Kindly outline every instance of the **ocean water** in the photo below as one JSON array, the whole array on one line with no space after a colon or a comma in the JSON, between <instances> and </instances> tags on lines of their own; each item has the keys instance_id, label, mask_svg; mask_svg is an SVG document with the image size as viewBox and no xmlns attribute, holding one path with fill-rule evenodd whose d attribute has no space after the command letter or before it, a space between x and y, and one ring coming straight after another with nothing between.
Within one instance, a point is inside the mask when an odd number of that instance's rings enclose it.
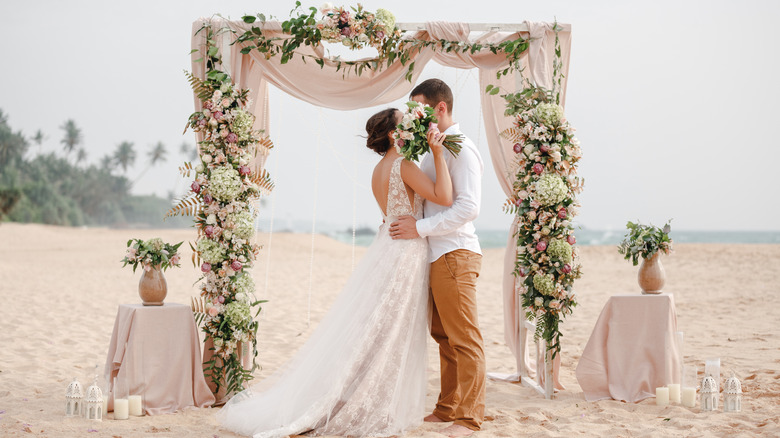
<instances>
[{"instance_id":1,"label":"ocean water","mask_svg":"<svg viewBox=\"0 0 780 438\"><path fill-rule=\"evenodd\" d=\"M672 230L671 239L676 243L710 243L733 244L780 244L780 231L684 231ZM626 233L622 230L618 231L582 229L574 231L578 244L583 246L600 245L618 245ZM508 237L508 230L477 230L481 246L486 249L493 248L501 248L506 246ZM321 233L340 241L351 244L353 238L351 230L332 230ZM365 230L365 234L356 234L355 241L356 246L369 246L374 239L374 235Z\"/></svg>"}]
</instances>

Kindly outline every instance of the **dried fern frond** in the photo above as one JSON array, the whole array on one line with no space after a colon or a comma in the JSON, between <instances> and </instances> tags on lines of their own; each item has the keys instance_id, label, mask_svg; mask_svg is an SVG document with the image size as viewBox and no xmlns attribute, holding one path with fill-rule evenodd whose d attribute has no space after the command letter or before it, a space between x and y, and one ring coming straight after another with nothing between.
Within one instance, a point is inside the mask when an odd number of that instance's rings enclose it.
<instances>
[{"instance_id":1,"label":"dried fern frond","mask_svg":"<svg viewBox=\"0 0 780 438\"><path fill-rule=\"evenodd\" d=\"M186 162L181 166L178 167L179 171L183 177L185 177L189 178L192 171L193 173L194 169L194 168L191 162Z\"/></svg>"},{"instance_id":2,"label":"dried fern frond","mask_svg":"<svg viewBox=\"0 0 780 438\"><path fill-rule=\"evenodd\" d=\"M190 247L192 250L192 260L193 266L197 268L201 265L201 260L198 252L196 248L192 243L193 242L189 242Z\"/></svg>"},{"instance_id":3,"label":"dried fern frond","mask_svg":"<svg viewBox=\"0 0 780 438\"><path fill-rule=\"evenodd\" d=\"M269 195L272 191L275 185L271 179L269 173L264 169L260 173L253 174L251 179L258 187L262 195Z\"/></svg>"},{"instance_id":4,"label":"dried fern frond","mask_svg":"<svg viewBox=\"0 0 780 438\"><path fill-rule=\"evenodd\" d=\"M187 76L188 80L193 91L197 96L201 100L205 100L210 98L213 94L213 90L210 84L205 81L201 79L196 77L190 72L185 71L185 75Z\"/></svg>"},{"instance_id":5,"label":"dried fern frond","mask_svg":"<svg viewBox=\"0 0 780 438\"><path fill-rule=\"evenodd\" d=\"M504 212L510 214L516 214L518 209L517 205L515 203L512 199L507 199L504 203L502 207Z\"/></svg>"},{"instance_id":6,"label":"dried fern frond","mask_svg":"<svg viewBox=\"0 0 780 438\"><path fill-rule=\"evenodd\" d=\"M260 154L267 155L274 146L269 136L263 136L258 142L255 146L255 155Z\"/></svg>"},{"instance_id":7,"label":"dried fern frond","mask_svg":"<svg viewBox=\"0 0 780 438\"><path fill-rule=\"evenodd\" d=\"M191 193L178 201L178 203L168 211L164 217L164 221L167 217L180 216L195 216L199 212L202 207L201 201L196 193Z\"/></svg>"},{"instance_id":8,"label":"dried fern frond","mask_svg":"<svg viewBox=\"0 0 780 438\"><path fill-rule=\"evenodd\" d=\"M511 142L515 143L520 141L522 137L520 130L514 127L505 130L500 133L501 137Z\"/></svg>"}]
</instances>

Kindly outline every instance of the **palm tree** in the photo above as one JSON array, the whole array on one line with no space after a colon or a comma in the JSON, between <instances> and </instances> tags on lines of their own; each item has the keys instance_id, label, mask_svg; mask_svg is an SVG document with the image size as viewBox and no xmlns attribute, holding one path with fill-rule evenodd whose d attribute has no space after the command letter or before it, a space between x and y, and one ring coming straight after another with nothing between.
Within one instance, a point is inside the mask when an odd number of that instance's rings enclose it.
<instances>
[{"instance_id":1,"label":"palm tree","mask_svg":"<svg viewBox=\"0 0 780 438\"><path fill-rule=\"evenodd\" d=\"M20 131L14 133L7 122L7 117L0 109L0 168L4 167L10 163L20 159L26 152L28 148L28 144L27 140Z\"/></svg>"},{"instance_id":2,"label":"palm tree","mask_svg":"<svg viewBox=\"0 0 780 438\"><path fill-rule=\"evenodd\" d=\"M65 134L61 142L64 146L66 156L75 151L77 146L81 144L83 140L80 128L77 127L75 123L72 119L68 119L60 128L64 130Z\"/></svg>"},{"instance_id":3,"label":"palm tree","mask_svg":"<svg viewBox=\"0 0 780 438\"><path fill-rule=\"evenodd\" d=\"M198 158L198 150L197 146L191 146L186 142L182 142L180 149L180 153L187 155L187 160L191 162Z\"/></svg>"},{"instance_id":4,"label":"palm tree","mask_svg":"<svg viewBox=\"0 0 780 438\"><path fill-rule=\"evenodd\" d=\"M165 162L166 160L167 150L165 146L162 142L158 142L156 145L152 146L148 153L149 159L147 166L143 170L136 178L133 182L133 184L141 179L142 176L153 166L159 162Z\"/></svg>"},{"instance_id":5,"label":"palm tree","mask_svg":"<svg viewBox=\"0 0 780 438\"><path fill-rule=\"evenodd\" d=\"M100 166L101 170L105 170L108 173L112 173L110 172L114 169L116 164L113 157L110 155L106 155L101 158L100 162Z\"/></svg>"},{"instance_id":6,"label":"palm tree","mask_svg":"<svg viewBox=\"0 0 780 438\"><path fill-rule=\"evenodd\" d=\"M148 153L149 159L149 165L153 166L159 162L165 162L167 159L166 154L167 156L167 150L165 146L162 142L158 142Z\"/></svg>"},{"instance_id":7,"label":"palm tree","mask_svg":"<svg viewBox=\"0 0 780 438\"><path fill-rule=\"evenodd\" d=\"M87 157L87 154L84 148L79 148L78 153L77 151L76 163L80 163L85 161Z\"/></svg>"},{"instance_id":8,"label":"palm tree","mask_svg":"<svg viewBox=\"0 0 780 438\"><path fill-rule=\"evenodd\" d=\"M46 138L43 132L39 129L38 129L35 134L32 138L32 140L37 146L41 147L43 142L44 140L45 142Z\"/></svg>"},{"instance_id":9,"label":"palm tree","mask_svg":"<svg viewBox=\"0 0 780 438\"><path fill-rule=\"evenodd\" d=\"M136 158L136 154L133 143L125 141L118 145L113 157L116 164L122 167L124 173L127 173L127 168L133 165Z\"/></svg>"}]
</instances>

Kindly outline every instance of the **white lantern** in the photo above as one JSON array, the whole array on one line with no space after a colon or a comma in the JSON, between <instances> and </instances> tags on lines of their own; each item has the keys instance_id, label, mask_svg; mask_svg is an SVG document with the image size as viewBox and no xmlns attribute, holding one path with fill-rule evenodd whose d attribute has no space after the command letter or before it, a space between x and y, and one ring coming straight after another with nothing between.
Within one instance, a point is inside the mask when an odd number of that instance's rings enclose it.
<instances>
[{"instance_id":1,"label":"white lantern","mask_svg":"<svg viewBox=\"0 0 780 438\"><path fill-rule=\"evenodd\" d=\"M737 412L741 411L742 390L740 381L733 375L733 376L726 380L724 387L724 412Z\"/></svg>"},{"instance_id":2,"label":"white lantern","mask_svg":"<svg viewBox=\"0 0 780 438\"><path fill-rule=\"evenodd\" d=\"M92 384L87 390L86 398L84 400L84 415L86 419L102 421L103 409L103 396L101 388L97 385L97 376Z\"/></svg>"},{"instance_id":3,"label":"white lantern","mask_svg":"<svg viewBox=\"0 0 780 438\"><path fill-rule=\"evenodd\" d=\"M718 403L719 395L717 382L715 380L711 375L704 376L701 386L700 394L701 400L701 407L702 411L715 411L718 407Z\"/></svg>"},{"instance_id":4,"label":"white lantern","mask_svg":"<svg viewBox=\"0 0 780 438\"><path fill-rule=\"evenodd\" d=\"M84 394L83 393L81 385L75 377L72 382L68 386L66 392L66 403L65 412L66 416L80 416L81 412Z\"/></svg>"}]
</instances>

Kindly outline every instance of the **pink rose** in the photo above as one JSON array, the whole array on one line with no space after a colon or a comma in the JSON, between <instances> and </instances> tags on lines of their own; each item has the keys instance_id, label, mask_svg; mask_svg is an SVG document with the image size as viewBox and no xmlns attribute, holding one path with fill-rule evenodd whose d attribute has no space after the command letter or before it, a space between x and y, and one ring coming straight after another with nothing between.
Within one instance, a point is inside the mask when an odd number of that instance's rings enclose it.
<instances>
[{"instance_id":1,"label":"pink rose","mask_svg":"<svg viewBox=\"0 0 780 438\"><path fill-rule=\"evenodd\" d=\"M570 245L574 245L576 243L576 239L574 235L570 235L567 237L567 241Z\"/></svg>"},{"instance_id":2,"label":"pink rose","mask_svg":"<svg viewBox=\"0 0 780 438\"><path fill-rule=\"evenodd\" d=\"M205 204L211 204L213 200L213 198L210 194L206 194L203 199Z\"/></svg>"},{"instance_id":3,"label":"pink rose","mask_svg":"<svg viewBox=\"0 0 780 438\"><path fill-rule=\"evenodd\" d=\"M222 138L226 138L228 136L229 132L230 131L225 130L221 130L223 131L220 131L220 135Z\"/></svg>"},{"instance_id":4,"label":"pink rose","mask_svg":"<svg viewBox=\"0 0 780 438\"><path fill-rule=\"evenodd\" d=\"M208 310L208 314L213 317L216 317L219 313L219 311L217 307L210 307Z\"/></svg>"},{"instance_id":5,"label":"pink rose","mask_svg":"<svg viewBox=\"0 0 780 438\"><path fill-rule=\"evenodd\" d=\"M210 101L205 101L203 105L205 109L211 109L213 106L212 102Z\"/></svg>"},{"instance_id":6,"label":"pink rose","mask_svg":"<svg viewBox=\"0 0 780 438\"><path fill-rule=\"evenodd\" d=\"M524 200L522 199L518 199L515 201L515 205L519 207L521 206Z\"/></svg>"},{"instance_id":7,"label":"pink rose","mask_svg":"<svg viewBox=\"0 0 780 438\"><path fill-rule=\"evenodd\" d=\"M217 111L213 113L213 117L218 121L222 119L224 116L223 112Z\"/></svg>"},{"instance_id":8,"label":"pink rose","mask_svg":"<svg viewBox=\"0 0 780 438\"><path fill-rule=\"evenodd\" d=\"M207 120L204 118L205 119L200 119L197 124L200 126L205 126L207 124Z\"/></svg>"},{"instance_id":9,"label":"pink rose","mask_svg":"<svg viewBox=\"0 0 780 438\"><path fill-rule=\"evenodd\" d=\"M540 151L543 153L547 153L550 149L549 145L545 144L542 144L540 147Z\"/></svg>"},{"instance_id":10,"label":"pink rose","mask_svg":"<svg viewBox=\"0 0 780 438\"><path fill-rule=\"evenodd\" d=\"M350 17L350 13L347 11L342 11L339 18L341 22L345 23L349 21Z\"/></svg>"},{"instance_id":11,"label":"pink rose","mask_svg":"<svg viewBox=\"0 0 780 438\"><path fill-rule=\"evenodd\" d=\"M519 143L515 143L513 147L513 151L518 154L522 152L523 150L523 146Z\"/></svg>"},{"instance_id":12,"label":"pink rose","mask_svg":"<svg viewBox=\"0 0 780 438\"><path fill-rule=\"evenodd\" d=\"M382 40L385 36L385 33L383 31L380 31L376 32L376 37L378 40Z\"/></svg>"},{"instance_id":13,"label":"pink rose","mask_svg":"<svg viewBox=\"0 0 780 438\"><path fill-rule=\"evenodd\" d=\"M400 139L396 139L396 143L395 141L396 146L401 147L403 147L405 143L404 140L399 138Z\"/></svg>"},{"instance_id":14,"label":"pink rose","mask_svg":"<svg viewBox=\"0 0 780 438\"><path fill-rule=\"evenodd\" d=\"M238 140L238 136L234 133L230 132L226 137L227 142L230 143L236 143Z\"/></svg>"},{"instance_id":15,"label":"pink rose","mask_svg":"<svg viewBox=\"0 0 780 438\"><path fill-rule=\"evenodd\" d=\"M208 237L211 237L214 232L214 227L211 225L209 225L205 227L204 232Z\"/></svg>"},{"instance_id":16,"label":"pink rose","mask_svg":"<svg viewBox=\"0 0 780 438\"><path fill-rule=\"evenodd\" d=\"M220 295L217 299L217 301L221 304L225 302L225 300L224 296Z\"/></svg>"},{"instance_id":17,"label":"pink rose","mask_svg":"<svg viewBox=\"0 0 780 438\"><path fill-rule=\"evenodd\" d=\"M251 172L251 168L248 166L242 165L241 167L240 165L238 170L241 175L249 175Z\"/></svg>"},{"instance_id":18,"label":"pink rose","mask_svg":"<svg viewBox=\"0 0 780 438\"><path fill-rule=\"evenodd\" d=\"M211 271L211 264L204 262L201 266L201 271L205 273Z\"/></svg>"},{"instance_id":19,"label":"pink rose","mask_svg":"<svg viewBox=\"0 0 780 438\"><path fill-rule=\"evenodd\" d=\"M346 27L341 30L341 34L344 36L350 37L352 32L350 27Z\"/></svg>"},{"instance_id":20,"label":"pink rose","mask_svg":"<svg viewBox=\"0 0 780 438\"><path fill-rule=\"evenodd\" d=\"M547 243L544 241L539 241L536 246L536 249L539 251L545 251L547 247Z\"/></svg>"},{"instance_id":21,"label":"pink rose","mask_svg":"<svg viewBox=\"0 0 780 438\"><path fill-rule=\"evenodd\" d=\"M180 261L180 257L178 253L176 254L174 254L170 259L170 263L173 265L178 265Z\"/></svg>"},{"instance_id":22,"label":"pink rose","mask_svg":"<svg viewBox=\"0 0 780 438\"><path fill-rule=\"evenodd\" d=\"M532 168L533 172L539 175L543 172L544 168L544 166L540 163L535 163Z\"/></svg>"},{"instance_id":23,"label":"pink rose","mask_svg":"<svg viewBox=\"0 0 780 438\"><path fill-rule=\"evenodd\" d=\"M433 123L433 122L429 124L429 130L434 130L438 131L438 123Z\"/></svg>"},{"instance_id":24,"label":"pink rose","mask_svg":"<svg viewBox=\"0 0 780 438\"><path fill-rule=\"evenodd\" d=\"M235 271L239 271L241 270L243 265L242 264L240 261L236 260L235 260L231 263L230 267Z\"/></svg>"},{"instance_id":25,"label":"pink rose","mask_svg":"<svg viewBox=\"0 0 780 438\"><path fill-rule=\"evenodd\" d=\"M230 104L231 103L229 99L227 98L223 98L221 102L221 105L224 107L228 107Z\"/></svg>"},{"instance_id":26,"label":"pink rose","mask_svg":"<svg viewBox=\"0 0 780 438\"><path fill-rule=\"evenodd\" d=\"M199 193L201 188L200 184L196 181L193 181L191 185L192 192Z\"/></svg>"},{"instance_id":27,"label":"pink rose","mask_svg":"<svg viewBox=\"0 0 780 438\"><path fill-rule=\"evenodd\" d=\"M571 272L572 268L569 264L564 264L562 268L562 272L566 273L567 274Z\"/></svg>"},{"instance_id":28,"label":"pink rose","mask_svg":"<svg viewBox=\"0 0 780 438\"><path fill-rule=\"evenodd\" d=\"M565 208L561 208L558 212L558 218L563 219L565 219L567 216L567 212Z\"/></svg>"}]
</instances>

